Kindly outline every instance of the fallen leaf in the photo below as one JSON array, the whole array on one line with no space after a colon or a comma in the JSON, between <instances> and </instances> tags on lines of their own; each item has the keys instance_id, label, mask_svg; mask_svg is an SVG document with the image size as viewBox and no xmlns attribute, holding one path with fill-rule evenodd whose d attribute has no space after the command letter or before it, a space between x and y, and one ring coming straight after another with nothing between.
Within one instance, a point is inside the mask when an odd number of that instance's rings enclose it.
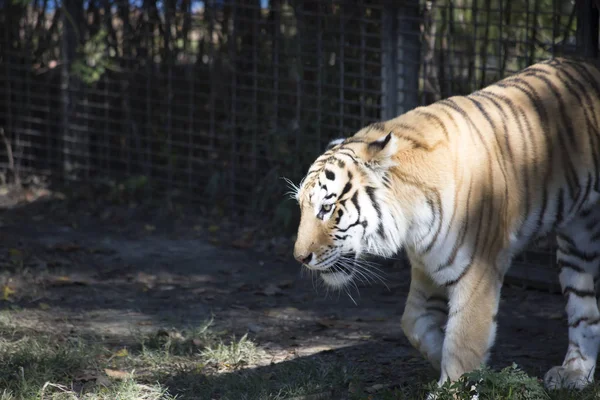
<instances>
[{"instance_id":1,"label":"fallen leaf","mask_svg":"<svg viewBox=\"0 0 600 400\"><path fill-rule=\"evenodd\" d=\"M104 371L106 375L114 379L118 379L123 380L128 379L131 375L131 373L124 371L105 368Z\"/></svg>"},{"instance_id":2,"label":"fallen leaf","mask_svg":"<svg viewBox=\"0 0 600 400\"><path fill-rule=\"evenodd\" d=\"M15 293L15 290L10 287L5 285L4 287L3 285L3 300L8 301L10 296Z\"/></svg>"},{"instance_id":3,"label":"fallen leaf","mask_svg":"<svg viewBox=\"0 0 600 400\"><path fill-rule=\"evenodd\" d=\"M47 303L40 303L39 302L38 307L43 310L47 310L51 308L50 307Z\"/></svg>"},{"instance_id":4,"label":"fallen leaf","mask_svg":"<svg viewBox=\"0 0 600 400\"><path fill-rule=\"evenodd\" d=\"M114 354L117 357L124 357L128 356L128 350L125 348L122 349L118 351Z\"/></svg>"}]
</instances>

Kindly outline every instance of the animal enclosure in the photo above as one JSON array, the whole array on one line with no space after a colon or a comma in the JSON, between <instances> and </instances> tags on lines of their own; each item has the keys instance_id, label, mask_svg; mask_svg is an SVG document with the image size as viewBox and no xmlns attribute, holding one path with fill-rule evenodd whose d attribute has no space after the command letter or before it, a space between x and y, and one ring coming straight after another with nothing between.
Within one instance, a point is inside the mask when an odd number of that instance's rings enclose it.
<instances>
[{"instance_id":1,"label":"animal enclosure","mask_svg":"<svg viewBox=\"0 0 600 400\"><path fill-rule=\"evenodd\" d=\"M179 0L115 0L6 0L0 9L0 127L4 144L1 156L6 178L35 174L68 181L95 182L128 181L131 186L143 188L148 197L192 203L205 210L270 217L277 225L292 231L297 212L295 203L284 200L284 177L297 181L328 140L349 135L370 122L386 118L451 95L466 94L544 58L556 55L596 57L598 46L598 11L593 1L547 0L407 0L399 2L380 0L306 0Z\"/></svg>"}]
</instances>

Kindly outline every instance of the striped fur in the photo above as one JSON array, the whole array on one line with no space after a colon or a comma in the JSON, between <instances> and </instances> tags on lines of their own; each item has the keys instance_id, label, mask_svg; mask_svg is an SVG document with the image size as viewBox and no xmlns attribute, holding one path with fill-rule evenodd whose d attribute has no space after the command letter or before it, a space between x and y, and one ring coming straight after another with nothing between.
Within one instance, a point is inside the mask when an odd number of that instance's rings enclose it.
<instances>
[{"instance_id":1,"label":"striped fur","mask_svg":"<svg viewBox=\"0 0 600 400\"><path fill-rule=\"evenodd\" d=\"M325 283L341 288L365 274L350 258L368 254L390 257L404 247L411 262L411 284L401 324L408 339L441 372L439 383L455 379L486 362L495 338L497 312L503 278L514 256L535 239L554 232L558 236L558 273L567 303L570 341L563 365L550 369L545 378L547 387L582 387L593 380L599 341L600 314L594 285L600 261L600 165L600 71L592 64L558 58L539 63L468 96L456 96L411 111L392 120L371 124L346 140L336 142L314 162L300 186L296 197L301 209L301 219L294 251L296 258L310 269L319 271Z\"/></svg>"}]
</instances>

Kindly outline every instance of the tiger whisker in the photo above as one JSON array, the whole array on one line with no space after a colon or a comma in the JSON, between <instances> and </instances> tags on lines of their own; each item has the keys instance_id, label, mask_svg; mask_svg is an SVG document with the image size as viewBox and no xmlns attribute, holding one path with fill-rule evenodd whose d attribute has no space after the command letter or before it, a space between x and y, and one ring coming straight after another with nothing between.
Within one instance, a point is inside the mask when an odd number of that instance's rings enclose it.
<instances>
[{"instance_id":1,"label":"tiger whisker","mask_svg":"<svg viewBox=\"0 0 600 400\"><path fill-rule=\"evenodd\" d=\"M300 185L298 185L294 184L291 180L285 177L279 177L282 179L286 182L287 185L289 190L284 194L293 200L297 200L298 198L298 194L300 190Z\"/></svg>"},{"instance_id":2,"label":"tiger whisker","mask_svg":"<svg viewBox=\"0 0 600 400\"><path fill-rule=\"evenodd\" d=\"M386 274L386 272L381 269L374 263L362 260L353 260L354 264L363 268L368 269L372 272L377 273L379 276L383 278Z\"/></svg>"},{"instance_id":3,"label":"tiger whisker","mask_svg":"<svg viewBox=\"0 0 600 400\"><path fill-rule=\"evenodd\" d=\"M358 306L357 302L355 300L350 293L350 292L347 287L346 285L344 288L346 293L353 303L357 306Z\"/></svg>"},{"instance_id":4,"label":"tiger whisker","mask_svg":"<svg viewBox=\"0 0 600 400\"><path fill-rule=\"evenodd\" d=\"M370 279L373 279L380 282L389 290L389 288L386 282L386 278L383 271L376 267L372 266L366 265L360 261L352 260L346 257L342 257L339 262L347 268L351 269L358 275L364 278L365 282L371 284L375 282Z\"/></svg>"},{"instance_id":5,"label":"tiger whisker","mask_svg":"<svg viewBox=\"0 0 600 400\"><path fill-rule=\"evenodd\" d=\"M365 262L361 260L350 259L346 257L342 256L341 260L348 261L346 262L351 262L353 266L356 266L368 271L373 274L383 279L386 274L384 271L377 267L374 263L366 262Z\"/></svg>"}]
</instances>

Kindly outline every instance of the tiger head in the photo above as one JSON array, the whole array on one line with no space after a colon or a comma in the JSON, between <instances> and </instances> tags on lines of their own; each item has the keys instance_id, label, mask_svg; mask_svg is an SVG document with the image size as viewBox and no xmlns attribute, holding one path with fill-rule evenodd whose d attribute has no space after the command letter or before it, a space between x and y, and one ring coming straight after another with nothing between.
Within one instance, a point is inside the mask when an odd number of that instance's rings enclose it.
<instances>
[{"instance_id":1,"label":"tiger head","mask_svg":"<svg viewBox=\"0 0 600 400\"><path fill-rule=\"evenodd\" d=\"M298 188L296 196L301 212L301 217L294 249L294 258L311 270L318 271L326 285L341 287L352 281L355 276L364 278L364 270L360 269L359 257L364 254L370 254L389 257L396 253L405 239L410 217L399 205L401 197L410 193L400 193L392 187L394 171L398 161L396 155L403 142L392 133L365 128L351 138L333 140L325 152L314 161Z\"/></svg>"}]
</instances>

